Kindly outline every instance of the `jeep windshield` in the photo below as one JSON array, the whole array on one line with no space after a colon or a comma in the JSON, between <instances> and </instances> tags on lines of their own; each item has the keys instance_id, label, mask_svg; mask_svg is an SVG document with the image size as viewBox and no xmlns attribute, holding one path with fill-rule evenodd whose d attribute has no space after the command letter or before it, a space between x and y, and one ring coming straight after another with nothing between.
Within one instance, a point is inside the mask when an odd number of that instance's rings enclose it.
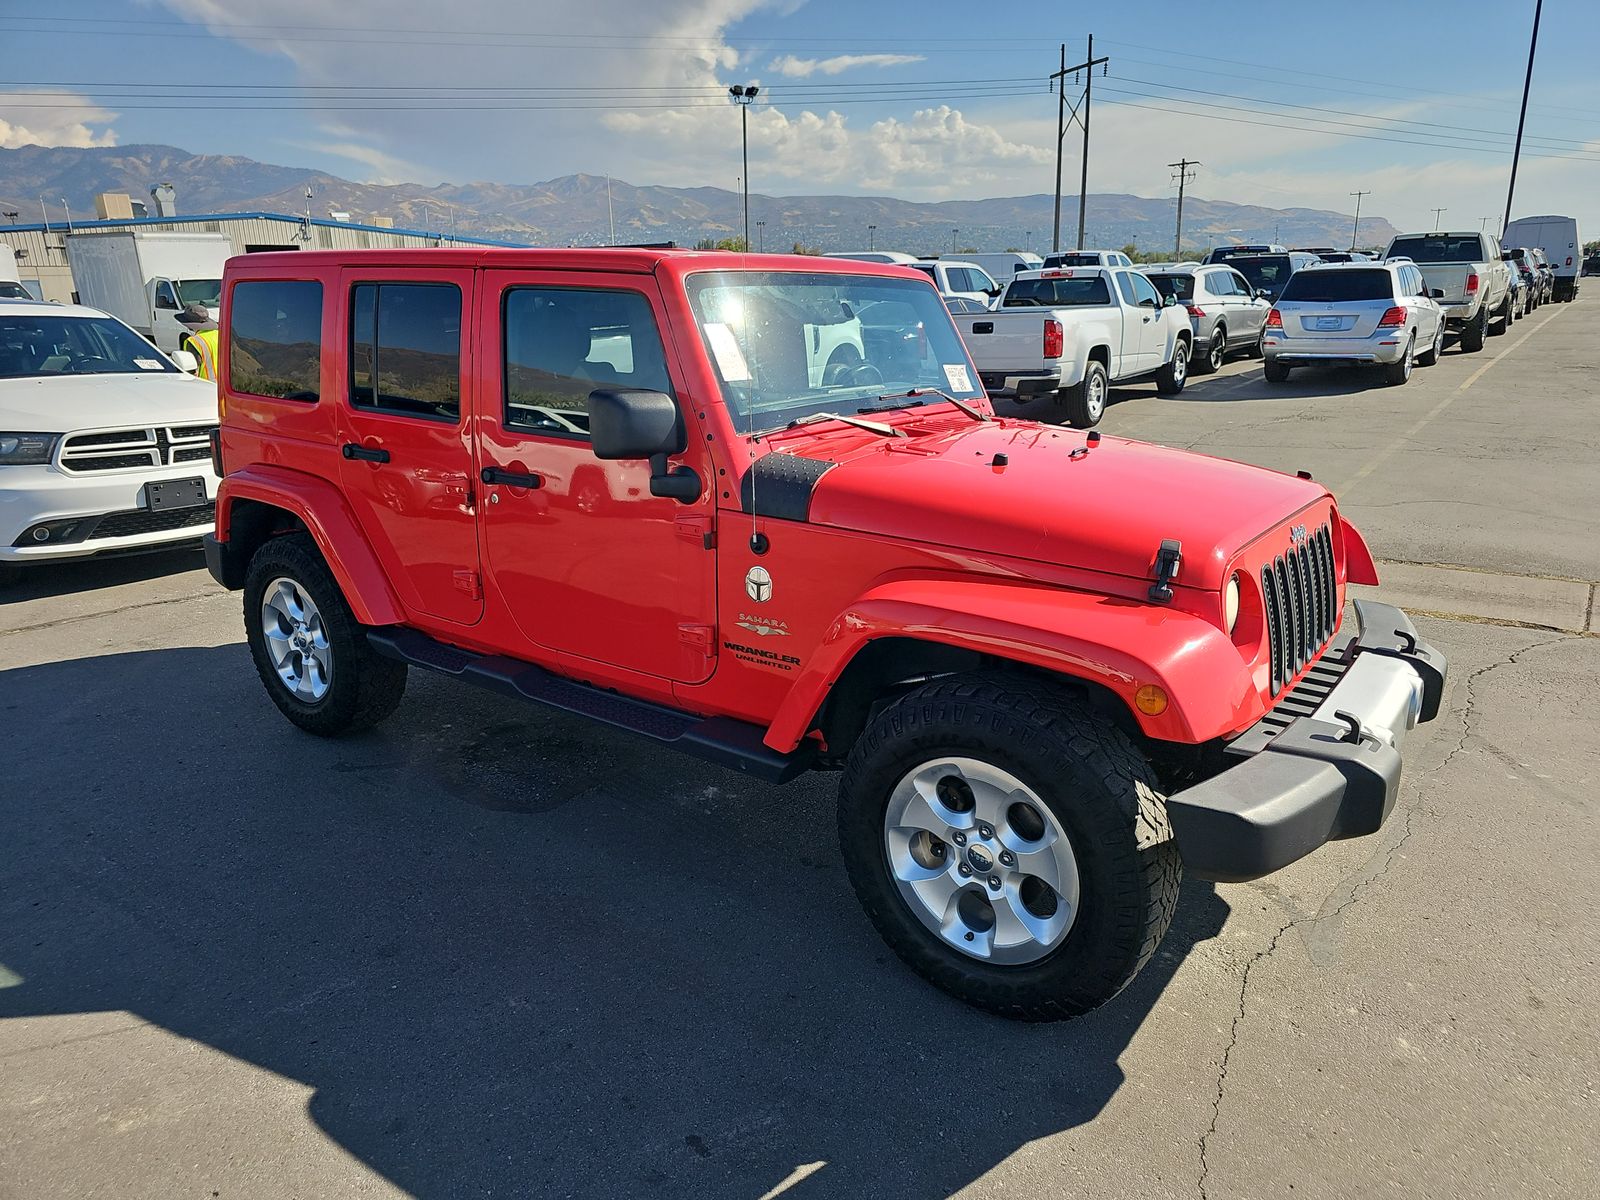
<instances>
[{"instance_id":1,"label":"jeep windshield","mask_svg":"<svg viewBox=\"0 0 1600 1200\"><path fill-rule=\"evenodd\" d=\"M66 375L175 373L177 369L147 341L112 319L44 314L0 316L0 378L26 378Z\"/></svg>"},{"instance_id":2,"label":"jeep windshield","mask_svg":"<svg viewBox=\"0 0 1600 1200\"><path fill-rule=\"evenodd\" d=\"M747 434L777 429L820 413L849 412L889 394L933 389L971 401L985 394L940 295L925 282L850 274L773 271L718 271L693 275L685 282L697 325L737 431Z\"/></svg>"}]
</instances>

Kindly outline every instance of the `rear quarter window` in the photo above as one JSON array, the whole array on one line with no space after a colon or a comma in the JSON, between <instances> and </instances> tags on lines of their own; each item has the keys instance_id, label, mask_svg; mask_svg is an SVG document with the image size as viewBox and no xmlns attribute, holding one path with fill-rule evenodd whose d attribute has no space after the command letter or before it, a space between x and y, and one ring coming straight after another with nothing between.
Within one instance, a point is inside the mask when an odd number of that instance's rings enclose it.
<instances>
[{"instance_id":1,"label":"rear quarter window","mask_svg":"<svg viewBox=\"0 0 1600 1200\"><path fill-rule=\"evenodd\" d=\"M229 359L229 387L233 392L312 403L320 399L321 354L322 284L313 280L243 280L232 285L228 335Z\"/></svg>"}]
</instances>

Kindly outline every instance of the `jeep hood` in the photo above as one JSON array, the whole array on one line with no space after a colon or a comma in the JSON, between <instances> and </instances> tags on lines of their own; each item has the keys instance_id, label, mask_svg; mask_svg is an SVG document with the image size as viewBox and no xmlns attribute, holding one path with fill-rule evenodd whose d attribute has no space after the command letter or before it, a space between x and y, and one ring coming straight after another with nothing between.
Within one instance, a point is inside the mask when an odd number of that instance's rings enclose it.
<instances>
[{"instance_id":1,"label":"jeep hood","mask_svg":"<svg viewBox=\"0 0 1600 1200\"><path fill-rule=\"evenodd\" d=\"M1217 589L1234 557L1250 543L1328 495L1314 482L1253 466L1119 438L1103 437L1094 445L1080 432L1011 419L947 427L901 425L913 436L894 439L845 437L840 448L818 441L794 447L802 457L835 462L814 483L807 520L817 525L1062 565L1140 579L1149 577L1162 540L1175 538L1183 543L1179 585Z\"/></svg>"},{"instance_id":2,"label":"jeep hood","mask_svg":"<svg viewBox=\"0 0 1600 1200\"><path fill-rule=\"evenodd\" d=\"M0 429L59 434L115 427L204 424L217 422L217 391L215 385L183 373L155 372L144 374L69 375L8 379L0 383Z\"/></svg>"}]
</instances>

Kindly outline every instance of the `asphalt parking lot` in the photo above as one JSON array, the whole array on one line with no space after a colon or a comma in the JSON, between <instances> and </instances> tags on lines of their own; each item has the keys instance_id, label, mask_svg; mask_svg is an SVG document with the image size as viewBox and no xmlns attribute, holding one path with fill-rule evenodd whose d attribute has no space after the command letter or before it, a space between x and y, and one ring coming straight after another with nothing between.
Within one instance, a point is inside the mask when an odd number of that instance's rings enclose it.
<instances>
[{"instance_id":1,"label":"asphalt parking lot","mask_svg":"<svg viewBox=\"0 0 1600 1200\"><path fill-rule=\"evenodd\" d=\"M1306 371L1273 386L1245 359L1167 399L1145 386L1116 390L1103 430L1313 474L1331 485L1380 558L1386 591L1452 659L1447 711L1411 739L1399 810L1378 836L1334 845L1256 885L1189 884L1158 960L1112 1005L1068 1025L1017 1026L970 1011L918 981L883 947L855 904L835 849L832 776L775 788L414 672L405 705L381 730L334 743L299 734L274 711L249 663L237 607L189 553L68 567L35 576L0 604L0 712L7 752L0 810L0 1194L7 1197L474 1196L984 1197L1571 1196L1600 1194L1596 829L1600 440L1594 363L1597 290L1577 303L1542 308L1474 356L1451 351L1400 389L1356 372Z\"/></svg>"}]
</instances>

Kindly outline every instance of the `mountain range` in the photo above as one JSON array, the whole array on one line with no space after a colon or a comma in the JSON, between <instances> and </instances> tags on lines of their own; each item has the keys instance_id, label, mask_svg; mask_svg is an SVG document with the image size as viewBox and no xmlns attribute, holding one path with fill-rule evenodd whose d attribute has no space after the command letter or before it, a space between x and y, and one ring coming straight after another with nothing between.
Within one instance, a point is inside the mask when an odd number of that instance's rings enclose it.
<instances>
[{"instance_id":1,"label":"mountain range","mask_svg":"<svg viewBox=\"0 0 1600 1200\"><path fill-rule=\"evenodd\" d=\"M389 216L398 227L460 233L540 246L672 241L685 245L737 236L743 231L743 202L738 192L718 188L635 185L616 178L579 173L525 185L482 182L437 185L359 183L317 170L262 163L242 156L196 155L171 146L145 144L116 147L0 149L0 211L17 211L21 222L36 220L41 208L53 224L63 218L63 199L77 221L93 217L95 194L112 190L143 200L158 182L174 185L180 214L249 211L347 213L358 223ZM960 250L1043 249L1050 246L1053 198L1050 194L921 203L889 197L828 195L780 196L751 193L751 239L758 249L788 250L797 245L820 250L896 249L924 255ZM1203 248L1210 241L1276 241L1291 245L1348 245L1353 219L1337 211L1231 202L1188 196L1185 201L1185 251ZM1174 245L1174 199L1118 194L1088 195L1085 244L1092 247L1135 246L1164 253ZM1380 246L1398 231L1380 216L1362 216L1359 244ZM1077 196L1062 200L1062 245L1076 245Z\"/></svg>"}]
</instances>

